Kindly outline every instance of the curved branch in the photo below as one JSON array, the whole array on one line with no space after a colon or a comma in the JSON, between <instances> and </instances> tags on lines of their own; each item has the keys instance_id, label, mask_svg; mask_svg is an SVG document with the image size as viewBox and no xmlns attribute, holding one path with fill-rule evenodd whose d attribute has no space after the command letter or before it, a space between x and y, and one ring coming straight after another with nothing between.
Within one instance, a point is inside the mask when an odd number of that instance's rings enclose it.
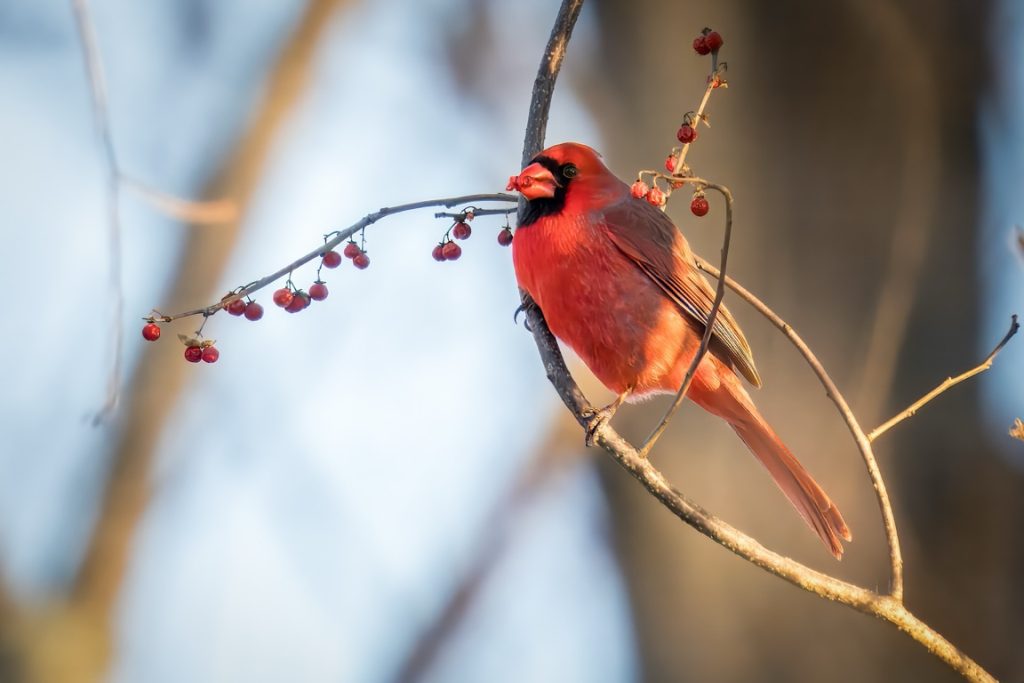
<instances>
[{"instance_id":1,"label":"curved branch","mask_svg":"<svg viewBox=\"0 0 1024 683\"><path fill-rule=\"evenodd\" d=\"M882 518L890 556L891 584L889 594L898 601L903 600L903 563L894 516L885 484L874 456L870 441L857 420L844 397L818 359L794 329L758 298L730 277L726 275L725 282L730 288L751 305L785 335L801 354L825 388L827 395L836 406L851 432L865 463L875 491ZM696 266L716 278L721 277L718 269L701 257L695 256Z\"/></svg>"},{"instance_id":2,"label":"curved branch","mask_svg":"<svg viewBox=\"0 0 1024 683\"><path fill-rule=\"evenodd\" d=\"M749 292L726 276L719 279L753 305L785 334L800 351L816 373L845 420L858 445L876 490L890 551L892 586L889 595L882 595L816 571L770 550L689 500L671 486L661 473L605 421L598 424L593 433L594 440L666 507L692 527L746 560L808 591L887 621L906 633L954 670L973 681L995 681L993 677L938 633L907 610L902 601L903 587L902 560L889 499L869 442L845 400L821 365L792 328ZM535 83L523 151L524 165L541 149L553 88L582 0L563 0ZM542 313L525 292L521 292L528 325L534 337L548 378L567 407L585 429L590 427L588 416L593 414L593 408L569 373L554 337L547 326ZM719 271L705 261L697 260L698 267L712 274Z\"/></svg>"}]
</instances>

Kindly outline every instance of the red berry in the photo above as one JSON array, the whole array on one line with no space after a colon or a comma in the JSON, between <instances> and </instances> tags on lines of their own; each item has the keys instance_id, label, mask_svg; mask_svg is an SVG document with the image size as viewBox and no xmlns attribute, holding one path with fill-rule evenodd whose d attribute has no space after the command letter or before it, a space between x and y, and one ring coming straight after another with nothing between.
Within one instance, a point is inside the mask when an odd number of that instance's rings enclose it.
<instances>
[{"instance_id":1,"label":"red berry","mask_svg":"<svg viewBox=\"0 0 1024 683\"><path fill-rule=\"evenodd\" d=\"M346 245L343 251L343 253L346 258L353 259L357 256L362 252L358 245L354 242L350 241Z\"/></svg>"},{"instance_id":2,"label":"red berry","mask_svg":"<svg viewBox=\"0 0 1024 683\"><path fill-rule=\"evenodd\" d=\"M441 262L447 260L443 252L443 245L439 244L433 248L432 252L432 256L436 261Z\"/></svg>"},{"instance_id":3,"label":"red berry","mask_svg":"<svg viewBox=\"0 0 1024 683\"><path fill-rule=\"evenodd\" d=\"M286 308L292 303L294 296L291 290L286 287L276 290L273 294L273 302L278 306L282 308Z\"/></svg>"},{"instance_id":4,"label":"red berry","mask_svg":"<svg viewBox=\"0 0 1024 683\"><path fill-rule=\"evenodd\" d=\"M668 173L674 173L675 169L676 162L678 157L674 154L670 154L665 161L665 167Z\"/></svg>"},{"instance_id":5,"label":"red berry","mask_svg":"<svg viewBox=\"0 0 1024 683\"><path fill-rule=\"evenodd\" d=\"M456 260L461 256L462 250L460 246L454 242L448 242L444 244L442 251L446 260Z\"/></svg>"},{"instance_id":6,"label":"red berry","mask_svg":"<svg viewBox=\"0 0 1024 683\"><path fill-rule=\"evenodd\" d=\"M219 352L217 348L211 345L202 350L201 355L201 360L207 363L215 363L219 358Z\"/></svg>"},{"instance_id":7,"label":"red berry","mask_svg":"<svg viewBox=\"0 0 1024 683\"><path fill-rule=\"evenodd\" d=\"M250 301L245 308L244 316L251 321L255 321L260 320L263 316L264 310L261 304L254 301Z\"/></svg>"},{"instance_id":8,"label":"red berry","mask_svg":"<svg viewBox=\"0 0 1024 683\"><path fill-rule=\"evenodd\" d=\"M453 237L460 240L464 240L470 237L472 231L469 225L463 222L458 222L453 226L452 233Z\"/></svg>"},{"instance_id":9,"label":"red berry","mask_svg":"<svg viewBox=\"0 0 1024 683\"><path fill-rule=\"evenodd\" d=\"M512 243L513 239L513 234L510 228L504 228L498 233L497 240L499 245L507 247Z\"/></svg>"},{"instance_id":10,"label":"red berry","mask_svg":"<svg viewBox=\"0 0 1024 683\"><path fill-rule=\"evenodd\" d=\"M710 54L711 50L707 43L706 37L702 35L693 40L693 48L697 54L702 55Z\"/></svg>"},{"instance_id":11,"label":"red berry","mask_svg":"<svg viewBox=\"0 0 1024 683\"><path fill-rule=\"evenodd\" d=\"M188 346L184 352L184 356L187 361L193 363L198 363L202 359L203 353L203 349L199 346Z\"/></svg>"},{"instance_id":12,"label":"red berry","mask_svg":"<svg viewBox=\"0 0 1024 683\"><path fill-rule=\"evenodd\" d=\"M691 210L694 215L701 217L707 214L709 210L709 204L704 195L695 195L691 202Z\"/></svg>"},{"instance_id":13,"label":"red berry","mask_svg":"<svg viewBox=\"0 0 1024 683\"><path fill-rule=\"evenodd\" d=\"M155 323L147 323L142 330L142 334L145 340L150 341L155 341L159 339L161 334L161 328Z\"/></svg>"},{"instance_id":14,"label":"red berry","mask_svg":"<svg viewBox=\"0 0 1024 683\"><path fill-rule=\"evenodd\" d=\"M328 295L328 289L324 283L318 281L309 287L309 294L310 298L317 301L321 301L326 299Z\"/></svg>"},{"instance_id":15,"label":"red berry","mask_svg":"<svg viewBox=\"0 0 1024 683\"><path fill-rule=\"evenodd\" d=\"M295 292L292 299L285 308L285 310L291 313L296 313L302 311L310 305L310 296L306 293L300 290Z\"/></svg>"},{"instance_id":16,"label":"red berry","mask_svg":"<svg viewBox=\"0 0 1024 683\"><path fill-rule=\"evenodd\" d=\"M656 186L651 188L646 197L647 201L651 204L659 207L665 205L666 199L664 192Z\"/></svg>"},{"instance_id":17,"label":"red berry","mask_svg":"<svg viewBox=\"0 0 1024 683\"><path fill-rule=\"evenodd\" d=\"M234 316L240 316L244 313L246 306L246 302L241 299L235 299L225 307L228 313Z\"/></svg>"},{"instance_id":18,"label":"red berry","mask_svg":"<svg viewBox=\"0 0 1024 683\"><path fill-rule=\"evenodd\" d=\"M697 133L694 127L688 124L682 124L677 133L677 137L679 141L685 144L693 142L697 138Z\"/></svg>"},{"instance_id":19,"label":"red berry","mask_svg":"<svg viewBox=\"0 0 1024 683\"><path fill-rule=\"evenodd\" d=\"M361 252L353 258L353 263L356 268L361 269L366 269L370 264L370 260L365 252Z\"/></svg>"},{"instance_id":20,"label":"red berry","mask_svg":"<svg viewBox=\"0 0 1024 683\"><path fill-rule=\"evenodd\" d=\"M630 188L632 197L639 199L646 198L649 192L649 188L647 184L641 180L636 180Z\"/></svg>"},{"instance_id":21,"label":"red berry","mask_svg":"<svg viewBox=\"0 0 1024 683\"><path fill-rule=\"evenodd\" d=\"M704 38L706 46L710 52L715 52L721 48L724 42L722 36L716 31L710 31Z\"/></svg>"},{"instance_id":22,"label":"red berry","mask_svg":"<svg viewBox=\"0 0 1024 683\"><path fill-rule=\"evenodd\" d=\"M322 258L322 264L323 266L331 269L336 268L341 264L342 260L341 255L337 252L332 250L325 253Z\"/></svg>"}]
</instances>

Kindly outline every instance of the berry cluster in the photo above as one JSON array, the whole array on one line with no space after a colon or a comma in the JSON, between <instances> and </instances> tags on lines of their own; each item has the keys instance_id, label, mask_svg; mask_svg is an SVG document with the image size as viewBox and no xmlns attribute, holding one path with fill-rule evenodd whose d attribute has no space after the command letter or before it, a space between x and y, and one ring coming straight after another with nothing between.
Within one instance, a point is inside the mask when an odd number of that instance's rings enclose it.
<instances>
[{"instance_id":1,"label":"berry cluster","mask_svg":"<svg viewBox=\"0 0 1024 683\"><path fill-rule=\"evenodd\" d=\"M155 342L161 338L161 323L169 323L178 318L201 314L204 320L194 337L178 336L185 346L185 358L190 362L216 362L220 355L213 341L202 338L202 331L208 318L224 308L230 315L254 321L260 320L264 314L264 307L249 296L273 280L268 278L231 290L216 305L168 317L156 311L145 319L142 335L145 340ZM319 253L320 261L315 281L304 291L293 284L290 273L285 285L272 293L272 302L289 313L297 313L309 307L313 301L323 301L330 295L327 285L321 277L323 269L337 269L347 257L357 269L365 269L371 264L365 248L365 235L360 233L357 240L350 237L341 250L327 249ZM457 260L462 255L462 247L456 242L469 239L473 233L470 223L478 210L470 207L458 213L437 215L450 216L455 219L433 252L433 257L439 261ZM498 233L497 240L500 245L507 246L512 242L512 229L507 225ZM338 232L325 235L325 243L337 244L341 238ZM296 262L296 266L306 263L311 256ZM484 213L503 213L486 209Z\"/></svg>"},{"instance_id":2,"label":"berry cluster","mask_svg":"<svg viewBox=\"0 0 1024 683\"><path fill-rule=\"evenodd\" d=\"M705 28L702 32L693 42L693 48L696 53L703 56L713 53L717 53L724 43L722 36L716 31L714 31L709 28Z\"/></svg>"},{"instance_id":3,"label":"berry cluster","mask_svg":"<svg viewBox=\"0 0 1024 683\"><path fill-rule=\"evenodd\" d=\"M689 182L697 187L692 196L690 207L692 213L700 218L709 212L709 203L703 191L703 182L694 177L685 161L689 146L698 139L698 123L703 122L707 125L707 117L704 113L704 107L712 89L727 86L722 74L727 66L724 62L719 64L717 57L724 40L718 32L706 27L693 43L694 50L700 55L712 54L712 72L708 79L708 88L699 111L686 113L676 133L676 138L683 145L671 149L664 162L664 173L654 170L641 172L629 190L633 198L642 199L659 208L664 209L671 194ZM645 176L651 176L650 182L645 181ZM665 189L658 185L661 181Z\"/></svg>"}]
</instances>

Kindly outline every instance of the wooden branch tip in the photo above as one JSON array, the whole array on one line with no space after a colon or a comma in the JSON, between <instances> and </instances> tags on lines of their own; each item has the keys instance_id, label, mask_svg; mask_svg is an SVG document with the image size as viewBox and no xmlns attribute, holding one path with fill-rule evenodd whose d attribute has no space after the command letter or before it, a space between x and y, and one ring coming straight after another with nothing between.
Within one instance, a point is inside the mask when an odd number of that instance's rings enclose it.
<instances>
[{"instance_id":1,"label":"wooden branch tip","mask_svg":"<svg viewBox=\"0 0 1024 683\"><path fill-rule=\"evenodd\" d=\"M868 440L873 441L901 422L913 416L924 406L949 389L991 368L996 357L1003 348L1018 331L1020 326L1017 315L1012 314L1009 330L980 364L954 377L948 377L933 389L924 395L905 409L877 427L868 434Z\"/></svg>"}]
</instances>

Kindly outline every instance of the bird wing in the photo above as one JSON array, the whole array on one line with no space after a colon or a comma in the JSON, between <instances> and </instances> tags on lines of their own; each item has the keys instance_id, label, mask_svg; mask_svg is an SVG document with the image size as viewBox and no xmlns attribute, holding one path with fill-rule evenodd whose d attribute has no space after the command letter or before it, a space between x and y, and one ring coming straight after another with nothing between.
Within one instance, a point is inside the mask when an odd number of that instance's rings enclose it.
<instances>
[{"instance_id":1,"label":"bird wing","mask_svg":"<svg viewBox=\"0 0 1024 683\"><path fill-rule=\"evenodd\" d=\"M715 296L715 291L704 277L697 271L691 251L685 239L669 217L664 212L643 200L627 197L602 210L602 221L610 238L619 250L637 265L680 309L706 328ZM723 304L719 308L712 330L713 337L723 346L728 358L744 377L756 387L761 387L761 379L755 367L751 349L736 321Z\"/></svg>"}]
</instances>

